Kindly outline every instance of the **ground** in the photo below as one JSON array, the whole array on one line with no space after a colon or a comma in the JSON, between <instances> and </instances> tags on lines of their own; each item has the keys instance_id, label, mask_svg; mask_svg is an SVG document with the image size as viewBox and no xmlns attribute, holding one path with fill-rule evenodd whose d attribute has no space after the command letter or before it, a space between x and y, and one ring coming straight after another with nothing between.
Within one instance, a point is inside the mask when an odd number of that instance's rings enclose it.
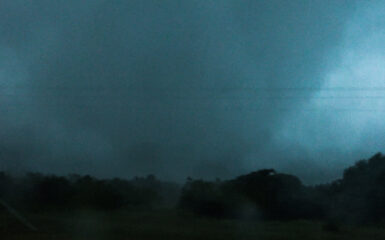
<instances>
[{"instance_id":1,"label":"ground","mask_svg":"<svg viewBox=\"0 0 385 240\"><path fill-rule=\"evenodd\" d=\"M195 217L169 210L148 211L126 210L124 211L103 212L93 211L70 211L63 213L26 214L26 217L39 228L39 232L30 232L26 230L18 223L8 216L0 215L0 228L1 234L0 239L11 240L21 239L26 240L54 240L83 239L101 240L105 239L118 240L130 240L173 239L184 240L203 239L207 240L216 239L220 240L233 239L241 240L254 239L283 240L313 239L318 240L347 239L352 240L359 239L368 240L385 239L385 228L378 226L354 226L340 225L338 231L331 231L325 230L325 224L321 222L306 221L276 222L268 222L244 220L223 220L208 218Z\"/></svg>"}]
</instances>

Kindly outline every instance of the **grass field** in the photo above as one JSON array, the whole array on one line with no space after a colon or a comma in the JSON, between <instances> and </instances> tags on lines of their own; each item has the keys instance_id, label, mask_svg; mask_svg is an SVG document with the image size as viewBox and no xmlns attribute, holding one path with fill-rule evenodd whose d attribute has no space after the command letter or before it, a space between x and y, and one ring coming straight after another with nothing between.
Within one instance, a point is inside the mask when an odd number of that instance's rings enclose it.
<instances>
[{"instance_id":1,"label":"grass field","mask_svg":"<svg viewBox=\"0 0 385 240\"><path fill-rule=\"evenodd\" d=\"M334 232L323 230L323 223L307 221L279 222L267 222L231 220L222 220L203 218L177 214L176 212L163 210L150 212L142 211L97 212L93 211L41 214L27 215L28 219L39 228L39 232L29 232L9 217L0 215L0 227L1 232L0 239L50 240L79 239L90 239L94 240L105 239L129 240L154 239L208 239L219 239L223 240L230 239L267 239L274 240L283 239L287 240L312 239L324 240L339 239L353 240L357 239L370 240L385 240L385 229L378 226L355 227L351 226L340 226L340 231Z\"/></svg>"}]
</instances>

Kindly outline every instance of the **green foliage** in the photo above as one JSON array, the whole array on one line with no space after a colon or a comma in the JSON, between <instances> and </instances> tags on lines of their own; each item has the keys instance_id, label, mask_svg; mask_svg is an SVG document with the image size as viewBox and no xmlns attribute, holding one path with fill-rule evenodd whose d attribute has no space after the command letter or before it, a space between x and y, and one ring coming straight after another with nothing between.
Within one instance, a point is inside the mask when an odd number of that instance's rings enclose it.
<instances>
[{"instance_id":1,"label":"green foliage","mask_svg":"<svg viewBox=\"0 0 385 240\"><path fill-rule=\"evenodd\" d=\"M232 180L220 182L211 182L199 180L189 180L184 186L180 202L180 207L201 215L221 217L241 218L245 216L244 209L249 212L248 217L275 220L308 219L328 219L332 221L356 223L380 222L385 220L385 156L379 153L368 160L362 160L344 171L343 178L328 184L312 187L304 186L297 177L285 174L276 173L273 169L266 169L240 176Z\"/></svg>"},{"instance_id":2,"label":"green foliage","mask_svg":"<svg viewBox=\"0 0 385 240\"><path fill-rule=\"evenodd\" d=\"M327 193L329 206L330 217L341 221L354 223L379 222L385 220L385 157L380 152L367 160L358 161L354 166L348 168L344 171L343 178L332 183L332 184L321 186L320 189Z\"/></svg>"},{"instance_id":3,"label":"green foliage","mask_svg":"<svg viewBox=\"0 0 385 240\"><path fill-rule=\"evenodd\" d=\"M183 188L180 203L181 209L187 209L197 214L218 217L243 218L248 218L279 219L283 220L303 218L314 218L319 215L314 212L321 211L306 195L306 190L297 177L284 174L278 174L273 170L267 169L240 176L233 180L221 182L210 182L199 180L189 180Z\"/></svg>"},{"instance_id":4,"label":"green foliage","mask_svg":"<svg viewBox=\"0 0 385 240\"><path fill-rule=\"evenodd\" d=\"M39 211L45 210L92 209L109 210L122 209L126 207L148 209L163 206L173 207L178 202L179 209L199 215L220 218L258 219L271 220L317 219L333 222L365 223L385 221L385 157L380 153L367 160L360 160L353 166L345 170L342 178L331 183L314 187L304 186L297 177L276 172L272 169L266 169L254 172L226 181L209 181L188 179L181 190L176 184L159 181L153 174L146 177L136 177L130 180L118 179L102 180L87 176L71 175L67 177L49 176L36 173L31 173L21 178L14 178L4 173L0 173L0 197L20 209Z\"/></svg>"},{"instance_id":5,"label":"green foliage","mask_svg":"<svg viewBox=\"0 0 385 240\"><path fill-rule=\"evenodd\" d=\"M11 178L4 174L0 174L0 190L1 196L11 202L19 208L36 211L79 209L91 209L112 210L130 206L135 207L145 207L149 208L162 205L164 195L169 194L175 197L178 195L171 191L179 191L179 188L171 188L168 183L164 183L156 179L153 175L143 178L135 178L131 180L116 179L108 180L101 180L88 176L72 175L68 177L48 176L36 173L30 173L22 178Z\"/></svg>"}]
</instances>

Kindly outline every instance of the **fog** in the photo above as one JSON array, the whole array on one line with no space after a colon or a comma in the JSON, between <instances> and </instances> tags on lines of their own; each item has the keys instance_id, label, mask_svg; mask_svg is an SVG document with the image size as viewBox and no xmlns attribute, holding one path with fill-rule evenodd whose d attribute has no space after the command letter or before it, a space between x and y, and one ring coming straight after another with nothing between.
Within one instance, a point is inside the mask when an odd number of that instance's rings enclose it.
<instances>
[{"instance_id":1,"label":"fog","mask_svg":"<svg viewBox=\"0 0 385 240\"><path fill-rule=\"evenodd\" d=\"M183 181L187 176L209 178L226 178L263 168L273 168L298 175L304 181L310 183L329 181L339 176L343 168L382 150L384 124L380 121L384 115L382 94L385 90L383 42L385 37L382 17L384 4L379 1L209 1L93 0L79 1L69 0L47 1L2 0L0 11L0 169L13 172L38 171L61 174L78 173L109 177L129 177L154 173L164 179Z\"/></svg>"}]
</instances>

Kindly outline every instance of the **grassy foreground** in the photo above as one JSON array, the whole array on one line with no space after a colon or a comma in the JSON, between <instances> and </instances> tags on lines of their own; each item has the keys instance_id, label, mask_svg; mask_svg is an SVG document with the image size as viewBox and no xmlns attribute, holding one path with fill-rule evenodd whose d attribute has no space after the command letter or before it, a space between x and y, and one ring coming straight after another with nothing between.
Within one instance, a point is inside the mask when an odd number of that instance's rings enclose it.
<instances>
[{"instance_id":1,"label":"grassy foreground","mask_svg":"<svg viewBox=\"0 0 385 240\"><path fill-rule=\"evenodd\" d=\"M173 211L138 211L134 212L130 211L108 212L85 211L81 212L58 213L27 215L28 219L40 229L35 233L28 232L16 222L4 215L0 215L0 239L50 240L73 239L115 239L119 240L128 239L140 240L145 239L209 239L269 239L274 240L283 239L287 240L310 239L328 240L333 239L347 239L351 240L362 239L381 240L385 239L385 229L378 226L355 227L351 226L341 226L339 232L334 232L323 230L323 223L306 221L280 222L264 222L232 220L222 220L194 217L186 215L180 215Z\"/></svg>"}]
</instances>

